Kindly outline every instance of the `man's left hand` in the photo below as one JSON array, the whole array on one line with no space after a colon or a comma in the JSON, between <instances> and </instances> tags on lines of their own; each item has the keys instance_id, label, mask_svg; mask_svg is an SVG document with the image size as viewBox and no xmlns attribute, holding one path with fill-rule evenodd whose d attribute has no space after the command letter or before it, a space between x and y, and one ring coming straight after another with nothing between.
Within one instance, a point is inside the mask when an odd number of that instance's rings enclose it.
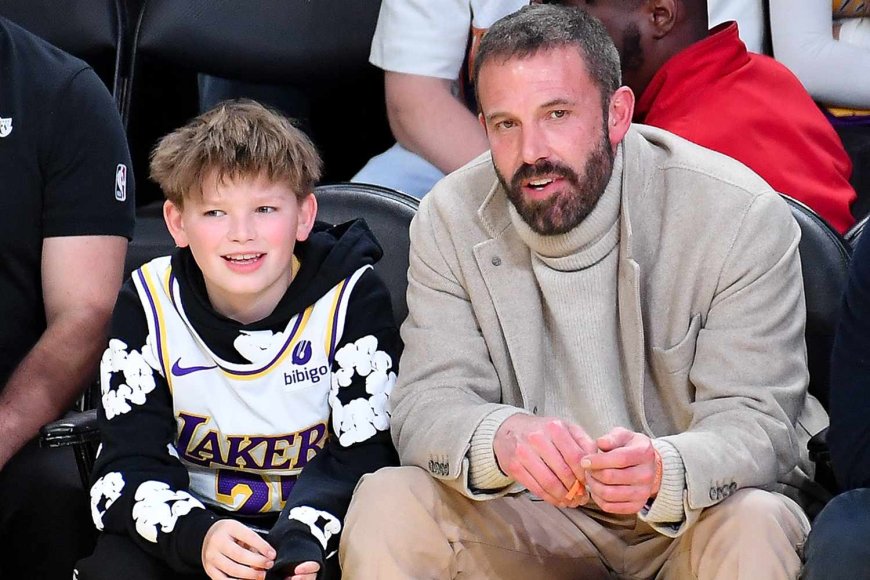
<instances>
[{"instance_id":1,"label":"man's left hand","mask_svg":"<svg viewBox=\"0 0 870 580\"><path fill-rule=\"evenodd\" d=\"M639 512L650 498L657 494L660 483L656 477L657 452L653 446L650 437L618 427L607 434L597 439L598 453L585 456L581 461L581 465L587 472L586 487L592 498L599 507L606 512L618 514L630 514Z\"/></svg>"}]
</instances>

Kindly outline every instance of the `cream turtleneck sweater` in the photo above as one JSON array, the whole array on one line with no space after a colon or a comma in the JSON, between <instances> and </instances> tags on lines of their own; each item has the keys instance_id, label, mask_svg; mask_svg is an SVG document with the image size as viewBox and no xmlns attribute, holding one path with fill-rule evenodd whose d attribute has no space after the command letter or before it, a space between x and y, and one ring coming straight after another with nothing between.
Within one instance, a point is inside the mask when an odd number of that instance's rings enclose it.
<instances>
[{"instance_id":1,"label":"cream turtleneck sweater","mask_svg":"<svg viewBox=\"0 0 870 580\"><path fill-rule=\"evenodd\" d=\"M631 417L627 406L617 307L618 252L622 177L622 150L620 146L614 161L612 176L593 211L575 229L560 235L546 236L535 233L517 213L512 204L509 208L513 227L529 248L532 268L540 290L546 341L552 363L546 376L540 378L544 382L545 404L538 414L562 418L579 425L594 439L619 426L636 431L642 430L639 418ZM471 486L478 489L499 489L513 483L498 467L492 448L494 436L503 421L520 410L509 406L487 416L475 432L469 452ZM682 490L685 484L682 462L674 447L662 441L655 445L670 469L659 496L673 495L655 502L649 516L658 516L653 521L678 521L682 519Z\"/></svg>"}]
</instances>

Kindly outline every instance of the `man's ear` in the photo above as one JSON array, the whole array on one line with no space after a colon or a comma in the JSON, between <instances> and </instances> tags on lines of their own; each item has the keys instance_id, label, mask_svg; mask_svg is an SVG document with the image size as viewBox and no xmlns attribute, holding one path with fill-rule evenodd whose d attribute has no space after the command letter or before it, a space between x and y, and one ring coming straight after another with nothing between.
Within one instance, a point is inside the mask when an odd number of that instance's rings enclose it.
<instances>
[{"instance_id":1,"label":"man's ear","mask_svg":"<svg viewBox=\"0 0 870 580\"><path fill-rule=\"evenodd\" d=\"M168 200L164 202L163 211L163 215L168 229L175 242L177 247L185 247L189 245L188 239L184 227L182 209L172 202Z\"/></svg>"},{"instance_id":2,"label":"man's ear","mask_svg":"<svg viewBox=\"0 0 870 580\"><path fill-rule=\"evenodd\" d=\"M296 233L296 240L300 242L307 240L315 222L317 211L317 202L314 193L310 193L298 200L297 228Z\"/></svg>"},{"instance_id":3,"label":"man's ear","mask_svg":"<svg viewBox=\"0 0 870 580\"><path fill-rule=\"evenodd\" d=\"M634 95L630 88L623 86L617 89L610 99L608 110L608 138L613 148L622 141L631 124L635 100Z\"/></svg>"},{"instance_id":4,"label":"man's ear","mask_svg":"<svg viewBox=\"0 0 870 580\"><path fill-rule=\"evenodd\" d=\"M488 134L487 128L486 121L484 116L482 112L478 114L478 119L486 134L487 132Z\"/></svg>"},{"instance_id":5,"label":"man's ear","mask_svg":"<svg viewBox=\"0 0 870 580\"><path fill-rule=\"evenodd\" d=\"M682 9L681 4L682 0L645 0L645 5L644 9L647 22L649 25L651 37L656 40L660 39L670 34L676 23L678 10Z\"/></svg>"}]
</instances>

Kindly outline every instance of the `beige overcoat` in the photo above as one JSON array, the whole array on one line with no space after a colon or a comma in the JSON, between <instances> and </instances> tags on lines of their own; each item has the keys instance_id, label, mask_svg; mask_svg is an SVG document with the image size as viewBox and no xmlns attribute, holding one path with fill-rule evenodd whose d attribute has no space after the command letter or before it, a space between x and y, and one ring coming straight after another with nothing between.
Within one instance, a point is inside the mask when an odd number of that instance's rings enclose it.
<instances>
[{"instance_id":1,"label":"beige overcoat","mask_svg":"<svg viewBox=\"0 0 870 580\"><path fill-rule=\"evenodd\" d=\"M775 482L794 482L812 471L804 450L807 438L827 425L827 416L817 401L806 393L808 378L804 338L805 310L798 246L800 231L786 204L763 180L740 163L655 128L635 124L625 138L617 296L621 340L630 414L649 436L666 439L680 452L686 468L686 527L692 523L703 508L717 503L741 487L776 488ZM403 463L420 466L470 497L487 498L469 489L467 452L474 429L486 415L506 404L542 414L546 365L558 364L544 339L540 293L532 272L530 252L511 225L507 199L487 153L441 181L423 201L412 225L408 299L410 314L402 328L405 349L392 399L392 434Z\"/></svg>"}]
</instances>

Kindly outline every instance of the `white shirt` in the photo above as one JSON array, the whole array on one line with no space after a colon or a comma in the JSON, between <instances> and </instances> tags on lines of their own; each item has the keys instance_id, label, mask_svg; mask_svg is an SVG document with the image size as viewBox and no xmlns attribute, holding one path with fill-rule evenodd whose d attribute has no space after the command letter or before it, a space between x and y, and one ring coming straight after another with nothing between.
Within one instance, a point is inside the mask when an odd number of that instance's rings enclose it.
<instances>
[{"instance_id":1,"label":"white shirt","mask_svg":"<svg viewBox=\"0 0 870 580\"><path fill-rule=\"evenodd\" d=\"M708 13L709 25L711 29L720 23L733 20L738 22L739 35L749 51L757 53L763 53L765 24L762 0L708 0Z\"/></svg>"},{"instance_id":2,"label":"white shirt","mask_svg":"<svg viewBox=\"0 0 870 580\"><path fill-rule=\"evenodd\" d=\"M502 17L528 4L529 0L383 0L370 54L370 62L383 70L454 80L458 78L464 62L471 29L485 30Z\"/></svg>"}]
</instances>

